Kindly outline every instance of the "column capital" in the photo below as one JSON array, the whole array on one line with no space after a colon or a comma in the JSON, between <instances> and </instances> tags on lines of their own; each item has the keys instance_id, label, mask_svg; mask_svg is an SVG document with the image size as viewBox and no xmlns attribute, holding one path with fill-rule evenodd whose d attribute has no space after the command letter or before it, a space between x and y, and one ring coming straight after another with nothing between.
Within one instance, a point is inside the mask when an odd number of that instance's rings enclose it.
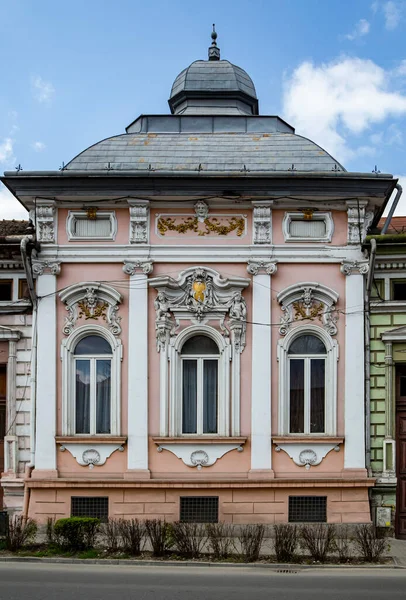
<instances>
[{"instance_id":1,"label":"column capital","mask_svg":"<svg viewBox=\"0 0 406 600\"><path fill-rule=\"evenodd\" d=\"M267 262L260 259L250 259L248 262L247 268L247 272L253 275L257 275L261 272L264 271L266 274L271 275L275 274L277 271L277 261L271 262Z\"/></svg>"},{"instance_id":2,"label":"column capital","mask_svg":"<svg viewBox=\"0 0 406 600\"><path fill-rule=\"evenodd\" d=\"M362 275L366 275L369 271L369 261L348 261L344 260L341 264L340 270L343 275L348 276L357 272Z\"/></svg>"},{"instance_id":3,"label":"column capital","mask_svg":"<svg viewBox=\"0 0 406 600\"><path fill-rule=\"evenodd\" d=\"M148 275L152 273L153 269L153 261L146 259L140 259L142 260L130 261L124 261L123 272L131 276L135 275L138 272Z\"/></svg>"},{"instance_id":4,"label":"column capital","mask_svg":"<svg viewBox=\"0 0 406 600\"><path fill-rule=\"evenodd\" d=\"M32 269L34 277L36 277L45 274L51 274L56 276L60 274L61 270L61 262L54 260L44 260L32 259Z\"/></svg>"}]
</instances>

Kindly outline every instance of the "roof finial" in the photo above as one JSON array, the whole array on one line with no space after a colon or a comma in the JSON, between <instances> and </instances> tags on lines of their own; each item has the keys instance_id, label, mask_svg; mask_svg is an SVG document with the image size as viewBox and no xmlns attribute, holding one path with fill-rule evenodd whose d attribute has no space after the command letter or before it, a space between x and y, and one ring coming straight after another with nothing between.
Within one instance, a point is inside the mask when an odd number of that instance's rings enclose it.
<instances>
[{"instance_id":1,"label":"roof finial","mask_svg":"<svg viewBox=\"0 0 406 600\"><path fill-rule=\"evenodd\" d=\"M211 34L212 42L212 43L208 50L208 57L209 61L220 60L220 50L217 46L216 40L217 38L217 34L215 30L215 24L213 24L213 30Z\"/></svg>"}]
</instances>

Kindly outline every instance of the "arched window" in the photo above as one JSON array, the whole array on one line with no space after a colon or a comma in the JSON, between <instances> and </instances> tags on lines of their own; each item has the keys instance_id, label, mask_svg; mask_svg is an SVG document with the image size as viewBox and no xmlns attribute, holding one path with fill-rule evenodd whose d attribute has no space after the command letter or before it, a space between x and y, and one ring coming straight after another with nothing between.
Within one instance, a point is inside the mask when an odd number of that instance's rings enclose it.
<instances>
[{"instance_id":1,"label":"arched window","mask_svg":"<svg viewBox=\"0 0 406 600\"><path fill-rule=\"evenodd\" d=\"M326 409L325 405L326 393L326 349L322 341L314 335L306 334L293 340L288 349L289 375L289 433L325 433L325 421Z\"/></svg>"},{"instance_id":2,"label":"arched window","mask_svg":"<svg viewBox=\"0 0 406 600\"><path fill-rule=\"evenodd\" d=\"M111 347L107 340L97 335L89 335L78 342L74 350L75 372L75 434L111 434L111 373L112 351Z\"/></svg>"},{"instance_id":3,"label":"arched window","mask_svg":"<svg viewBox=\"0 0 406 600\"><path fill-rule=\"evenodd\" d=\"M220 351L214 340L204 335L196 335L186 340L181 349L182 381L182 434L217 434L218 430L219 362Z\"/></svg>"}]
</instances>

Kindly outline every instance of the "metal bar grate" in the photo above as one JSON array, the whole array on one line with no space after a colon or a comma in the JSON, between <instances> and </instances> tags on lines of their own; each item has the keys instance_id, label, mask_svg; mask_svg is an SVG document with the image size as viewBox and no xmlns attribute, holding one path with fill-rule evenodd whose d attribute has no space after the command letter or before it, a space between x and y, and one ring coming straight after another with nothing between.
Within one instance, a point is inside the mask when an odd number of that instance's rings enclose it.
<instances>
[{"instance_id":1,"label":"metal bar grate","mask_svg":"<svg viewBox=\"0 0 406 600\"><path fill-rule=\"evenodd\" d=\"M327 496L289 496L289 522L327 522Z\"/></svg>"},{"instance_id":2,"label":"metal bar grate","mask_svg":"<svg viewBox=\"0 0 406 600\"><path fill-rule=\"evenodd\" d=\"M219 497L209 497L180 497L180 521L184 522L207 523L214 523L218 522L218 515Z\"/></svg>"},{"instance_id":3,"label":"metal bar grate","mask_svg":"<svg viewBox=\"0 0 406 600\"><path fill-rule=\"evenodd\" d=\"M98 518L102 520L108 520L108 497L71 497L71 517L91 517Z\"/></svg>"}]
</instances>

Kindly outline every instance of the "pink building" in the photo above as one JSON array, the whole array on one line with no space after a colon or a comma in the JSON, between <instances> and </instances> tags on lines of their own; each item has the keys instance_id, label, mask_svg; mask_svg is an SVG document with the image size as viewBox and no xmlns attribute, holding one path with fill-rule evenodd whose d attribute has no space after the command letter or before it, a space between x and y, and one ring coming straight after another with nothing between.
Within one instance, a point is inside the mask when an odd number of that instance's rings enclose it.
<instances>
[{"instance_id":1,"label":"pink building","mask_svg":"<svg viewBox=\"0 0 406 600\"><path fill-rule=\"evenodd\" d=\"M60 171L6 173L2 181L32 214L41 248L31 259L38 300L34 313L34 369L36 380L31 397L31 419L35 421L35 442L26 475L25 511L38 520L73 515L176 519L240 523L314 521L353 523L370 521L368 490L375 482L368 474L365 457L364 292L369 265L361 247L368 228L378 222L397 181L391 175L349 172L317 144L294 133L293 127L276 116L259 116L255 87L246 72L220 57L214 33L208 61L195 61L175 79L169 101L171 115L142 115L128 126L125 133L92 145Z\"/></svg>"}]
</instances>

